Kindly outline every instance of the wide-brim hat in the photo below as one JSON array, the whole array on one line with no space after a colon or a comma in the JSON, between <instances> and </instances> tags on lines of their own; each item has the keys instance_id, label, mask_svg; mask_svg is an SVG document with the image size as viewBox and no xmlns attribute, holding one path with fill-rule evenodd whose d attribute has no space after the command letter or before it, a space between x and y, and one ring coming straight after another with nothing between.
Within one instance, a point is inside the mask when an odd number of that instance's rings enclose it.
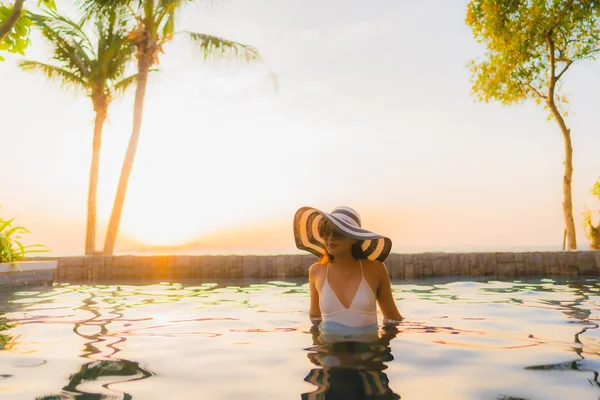
<instances>
[{"instance_id":1,"label":"wide-brim hat","mask_svg":"<svg viewBox=\"0 0 600 400\"><path fill-rule=\"evenodd\" d=\"M294 217L294 235L297 248L303 250L307 251L319 257L323 256L327 254L325 240L321 235L322 228L326 221L330 223L337 231L348 237L362 241L362 249L367 259L376 260L383 262L390 253L392 244L391 239L362 228L359 214L352 207L336 207L331 213L324 212L312 207L303 207L298 210Z\"/></svg>"}]
</instances>

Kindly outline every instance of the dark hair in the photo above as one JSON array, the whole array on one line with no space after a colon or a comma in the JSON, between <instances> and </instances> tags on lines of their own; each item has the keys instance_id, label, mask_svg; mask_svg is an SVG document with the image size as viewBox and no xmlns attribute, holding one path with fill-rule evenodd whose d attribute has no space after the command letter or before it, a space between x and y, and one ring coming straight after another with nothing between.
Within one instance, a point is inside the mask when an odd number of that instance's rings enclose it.
<instances>
[{"instance_id":1,"label":"dark hair","mask_svg":"<svg viewBox=\"0 0 600 400\"><path fill-rule=\"evenodd\" d=\"M355 259L367 259L367 258L362 248L362 243L363 245L364 241L360 240L358 241L352 245L351 249L352 255Z\"/></svg>"},{"instance_id":2,"label":"dark hair","mask_svg":"<svg viewBox=\"0 0 600 400\"><path fill-rule=\"evenodd\" d=\"M351 253L354 259L359 259L368 259L367 258L362 248L364 241L359 240L351 246ZM325 254L320 258L319 263L324 264L334 260L334 256L325 251Z\"/></svg>"}]
</instances>

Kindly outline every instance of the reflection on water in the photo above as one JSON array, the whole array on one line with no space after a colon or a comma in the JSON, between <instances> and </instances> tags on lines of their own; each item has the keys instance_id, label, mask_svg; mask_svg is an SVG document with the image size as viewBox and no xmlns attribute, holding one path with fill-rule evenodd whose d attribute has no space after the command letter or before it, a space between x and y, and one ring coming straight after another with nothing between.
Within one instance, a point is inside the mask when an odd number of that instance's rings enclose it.
<instances>
[{"instance_id":1,"label":"reflection on water","mask_svg":"<svg viewBox=\"0 0 600 400\"><path fill-rule=\"evenodd\" d=\"M331 341L315 326L310 329L313 337L313 347L308 348L308 358L315 365L319 367L311 370L304 379L318 388L312 392L302 394L302 400L395 400L401 398L389 388L389 379L383 371L388 367L383 363L393 360L389 343L397 335L398 331L395 327L386 327L380 331L380 337L374 340L364 341L351 340Z\"/></svg>"},{"instance_id":2,"label":"reflection on water","mask_svg":"<svg viewBox=\"0 0 600 400\"><path fill-rule=\"evenodd\" d=\"M125 360L106 360L102 361L95 361L84 364L78 372L70 376L68 385L63 388L61 394L45 395L40 397L36 397L36 400L51 400L69 398L83 398L91 400L112 398L113 399L120 398L125 400L132 399L131 394L125 393L121 396L116 396L110 393L102 393L103 389L109 390L111 384L115 384L121 382L130 382L150 377L152 374L140 367L138 363ZM95 392L84 391L78 389L82 384L87 382L98 383L91 386ZM106 384L99 384L105 380Z\"/></svg>"},{"instance_id":3,"label":"reflection on water","mask_svg":"<svg viewBox=\"0 0 600 400\"><path fill-rule=\"evenodd\" d=\"M394 295L406 320L396 329L381 329L377 338L340 340L322 334L308 323L309 289L305 282L218 282L189 285L171 283L144 285L56 285L50 288L0 289L0 398L5 399L193 399L369 399L479 399L598 399L600 362L600 285L597 280L554 281L549 279L523 282L423 282L412 284L393 282Z\"/></svg>"},{"instance_id":4,"label":"reflection on water","mask_svg":"<svg viewBox=\"0 0 600 400\"><path fill-rule=\"evenodd\" d=\"M2 332L8 330L14 326L8 322L5 317L5 313L0 313L0 350L9 348L10 343L13 339L13 336L3 334ZM11 377L11 375L7 374L0 374L0 381Z\"/></svg>"},{"instance_id":5,"label":"reflection on water","mask_svg":"<svg viewBox=\"0 0 600 400\"><path fill-rule=\"evenodd\" d=\"M579 296L575 297L572 302L564 304L557 301L547 301L546 304L550 304L562 308L562 312L569 316L572 319L570 323L582 325L581 330L574 334L573 352L577 355L577 359L569 361L543 365L526 366L526 370L539 370L543 371L562 370L572 370L576 371L589 372L594 375L587 381L593 386L600 387L600 382L598 381L600 364L587 361L583 351L584 347L580 337L590 330L599 328L598 323L592 321L598 321L598 317L592 317L591 310L587 308L585 303L589 300L589 293L586 293L586 286L580 283L571 283L570 287L575 290Z\"/></svg>"},{"instance_id":6,"label":"reflection on water","mask_svg":"<svg viewBox=\"0 0 600 400\"><path fill-rule=\"evenodd\" d=\"M14 325L7 320L4 313L0 311L0 350L4 349L9 348L11 341L13 341L13 336L2 333L12 328Z\"/></svg>"}]
</instances>

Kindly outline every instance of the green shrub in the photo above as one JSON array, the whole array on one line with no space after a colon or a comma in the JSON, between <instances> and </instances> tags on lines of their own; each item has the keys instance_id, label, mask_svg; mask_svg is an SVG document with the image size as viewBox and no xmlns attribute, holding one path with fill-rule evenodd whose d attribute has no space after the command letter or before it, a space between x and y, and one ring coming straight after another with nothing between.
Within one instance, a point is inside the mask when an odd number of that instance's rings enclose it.
<instances>
[{"instance_id":1,"label":"green shrub","mask_svg":"<svg viewBox=\"0 0 600 400\"><path fill-rule=\"evenodd\" d=\"M598 225L594 225L592 221L592 211L586 208L583 214L583 225L585 230L586 236L590 243L590 248L594 250L600 250L600 219ZM591 193L600 200L600 177L593 187Z\"/></svg>"},{"instance_id":2,"label":"green shrub","mask_svg":"<svg viewBox=\"0 0 600 400\"><path fill-rule=\"evenodd\" d=\"M39 244L24 246L21 242L21 235L24 234L30 233L27 229L21 226L13 226L14 219L5 220L0 217L0 262L15 262L24 259L28 254L33 253L45 252L49 251Z\"/></svg>"}]
</instances>

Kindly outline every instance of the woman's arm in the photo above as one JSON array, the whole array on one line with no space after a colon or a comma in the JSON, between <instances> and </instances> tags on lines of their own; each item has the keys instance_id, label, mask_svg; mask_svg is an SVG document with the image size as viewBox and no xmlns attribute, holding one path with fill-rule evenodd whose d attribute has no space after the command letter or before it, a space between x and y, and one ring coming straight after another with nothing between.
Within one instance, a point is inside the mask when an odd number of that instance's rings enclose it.
<instances>
[{"instance_id":1,"label":"woman's arm","mask_svg":"<svg viewBox=\"0 0 600 400\"><path fill-rule=\"evenodd\" d=\"M379 279L379 284L377 292L377 301L384 317L388 320L400 322L403 318L396 305L394 300L388 271L386 267L383 263L378 263L379 265L378 271Z\"/></svg>"},{"instance_id":2,"label":"woman's arm","mask_svg":"<svg viewBox=\"0 0 600 400\"><path fill-rule=\"evenodd\" d=\"M312 322L320 321L321 317L321 313L319 305L319 295L318 291L316 287L316 277L319 271L318 272L319 265L313 264L309 269L308 275L309 275L310 301L309 315Z\"/></svg>"}]
</instances>

